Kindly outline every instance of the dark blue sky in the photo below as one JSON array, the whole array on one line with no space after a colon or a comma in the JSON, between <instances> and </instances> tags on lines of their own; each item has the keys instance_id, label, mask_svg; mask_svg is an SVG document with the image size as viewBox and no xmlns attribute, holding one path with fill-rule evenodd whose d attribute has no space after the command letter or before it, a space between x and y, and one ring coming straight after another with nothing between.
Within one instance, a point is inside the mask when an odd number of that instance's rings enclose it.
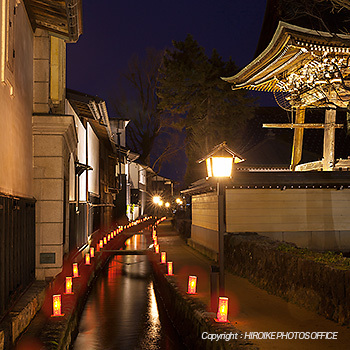
<instances>
[{"instance_id":1,"label":"dark blue sky","mask_svg":"<svg viewBox=\"0 0 350 350\"><path fill-rule=\"evenodd\" d=\"M107 99L119 73L125 70L129 59L135 53L142 56L148 46L160 49L171 46L172 40L183 41L189 32L210 55L212 49L216 48L221 56L226 60L230 55L240 68L250 62L253 57L260 33L265 9L266 0L248 0L244 1L224 0L183 0L173 1L155 0L147 1L133 0L127 1L101 0L83 0L83 33L78 42L67 46L67 87Z\"/></svg>"},{"instance_id":2,"label":"dark blue sky","mask_svg":"<svg viewBox=\"0 0 350 350\"><path fill-rule=\"evenodd\" d=\"M231 56L238 66L242 68L252 60L259 38L265 10L266 0L247 0L243 1L227 0L180 0L176 1L154 0L149 1L139 0L120 1L110 0L83 0L83 33L78 42L67 46L67 87L106 99L110 116L114 117L112 109L108 105L108 97L111 95L119 74L126 70L128 61L133 54L144 55L146 48L151 47L161 49L172 46L172 40L183 41L189 32L198 43L206 49L209 55L214 47L225 60ZM176 166L172 169L160 172L165 176L180 179L183 175L184 171L183 167ZM275 105L272 94L263 93L262 105ZM178 157L181 161L184 165L183 157Z\"/></svg>"}]
</instances>

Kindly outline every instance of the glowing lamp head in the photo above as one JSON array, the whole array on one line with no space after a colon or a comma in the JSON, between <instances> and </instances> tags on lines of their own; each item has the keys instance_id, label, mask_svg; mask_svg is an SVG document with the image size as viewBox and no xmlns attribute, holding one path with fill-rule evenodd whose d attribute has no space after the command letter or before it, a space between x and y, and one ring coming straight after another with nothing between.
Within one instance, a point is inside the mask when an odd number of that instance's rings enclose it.
<instances>
[{"instance_id":1,"label":"glowing lamp head","mask_svg":"<svg viewBox=\"0 0 350 350\"><path fill-rule=\"evenodd\" d=\"M181 200L180 198L177 198L176 201L177 204L180 204Z\"/></svg>"},{"instance_id":2,"label":"glowing lamp head","mask_svg":"<svg viewBox=\"0 0 350 350\"><path fill-rule=\"evenodd\" d=\"M172 276L173 274L173 262L169 261L167 264L168 271L167 275Z\"/></svg>"},{"instance_id":3,"label":"glowing lamp head","mask_svg":"<svg viewBox=\"0 0 350 350\"><path fill-rule=\"evenodd\" d=\"M90 254L88 253L86 253L85 258L85 265L91 265L90 258Z\"/></svg>"},{"instance_id":4,"label":"glowing lamp head","mask_svg":"<svg viewBox=\"0 0 350 350\"><path fill-rule=\"evenodd\" d=\"M166 263L166 252L161 252L161 263L164 264Z\"/></svg>"},{"instance_id":5,"label":"glowing lamp head","mask_svg":"<svg viewBox=\"0 0 350 350\"><path fill-rule=\"evenodd\" d=\"M196 276L189 276L188 287L188 294L196 294L196 290L197 278Z\"/></svg>"},{"instance_id":6,"label":"glowing lamp head","mask_svg":"<svg viewBox=\"0 0 350 350\"><path fill-rule=\"evenodd\" d=\"M153 196L153 203L155 204L159 204L159 203L161 200L160 196L156 195L157 196Z\"/></svg>"},{"instance_id":7,"label":"glowing lamp head","mask_svg":"<svg viewBox=\"0 0 350 350\"><path fill-rule=\"evenodd\" d=\"M208 155L201 159L196 162L200 163L206 160L207 174L208 177L224 177L228 178L232 175L233 165L235 163L239 163L245 160L240 156L231 150L226 144L226 142L223 142L215 147Z\"/></svg>"},{"instance_id":8,"label":"glowing lamp head","mask_svg":"<svg viewBox=\"0 0 350 350\"><path fill-rule=\"evenodd\" d=\"M65 294L73 294L72 289L72 277L66 277L65 292Z\"/></svg>"},{"instance_id":9,"label":"glowing lamp head","mask_svg":"<svg viewBox=\"0 0 350 350\"><path fill-rule=\"evenodd\" d=\"M61 295L59 294L57 295L53 295L53 314L50 316L55 317L64 316L61 311Z\"/></svg>"},{"instance_id":10,"label":"glowing lamp head","mask_svg":"<svg viewBox=\"0 0 350 350\"><path fill-rule=\"evenodd\" d=\"M169 208L170 207L170 203L168 202L166 202L165 205L166 208Z\"/></svg>"},{"instance_id":11,"label":"glowing lamp head","mask_svg":"<svg viewBox=\"0 0 350 350\"><path fill-rule=\"evenodd\" d=\"M206 159L207 171L208 177L230 177L232 173L233 163L233 158L231 157L211 157Z\"/></svg>"},{"instance_id":12,"label":"glowing lamp head","mask_svg":"<svg viewBox=\"0 0 350 350\"><path fill-rule=\"evenodd\" d=\"M73 278L75 278L79 277L78 264L79 263L73 263Z\"/></svg>"},{"instance_id":13,"label":"glowing lamp head","mask_svg":"<svg viewBox=\"0 0 350 350\"><path fill-rule=\"evenodd\" d=\"M218 309L217 314L216 322L228 322L227 318L228 314L228 298L226 297L219 297Z\"/></svg>"},{"instance_id":14,"label":"glowing lamp head","mask_svg":"<svg viewBox=\"0 0 350 350\"><path fill-rule=\"evenodd\" d=\"M155 245L155 253L158 254L159 254L159 245L157 245L159 244Z\"/></svg>"},{"instance_id":15,"label":"glowing lamp head","mask_svg":"<svg viewBox=\"0 0 350 350\"><path fill-rule=\"evenodd\" d=\"M94 247L90 247L90 256L92 259L95 255L95 251Z\"/></svg>"}]
</instances>

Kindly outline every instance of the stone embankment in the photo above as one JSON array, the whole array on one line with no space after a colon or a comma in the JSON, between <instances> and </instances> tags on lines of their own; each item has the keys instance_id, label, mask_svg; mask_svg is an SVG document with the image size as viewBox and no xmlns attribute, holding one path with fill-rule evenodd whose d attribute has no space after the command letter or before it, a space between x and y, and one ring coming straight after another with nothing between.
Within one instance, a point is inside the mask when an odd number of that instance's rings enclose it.
<instances>
[{"instance_id":1,"label":"stone embankment","mask_svg":"<svg viewBox=\"0 0 350 350\"><path fill-rule=\"evenodd\" d=\"M229 349L254 350L258 348L250 342L245 340L241 332L232 323L219 323L215 322L215 313L208 312L206 305L190 295L183 293L178 287L176 283L176 277L166 275L165 264L159 264L159 254L150 253L149 258L152 266L156 293L158 298L162 301L169 316L188 349L223 349ZM208 339L208 334L226 336L226 339L215 341Z\"/></svg>"},{"instance_id":2,"label":"stone embankment","mask_svg":"<svg viewBox=\"0 0 350 350\"><path fill-rule=\"evenodd\" d=\"M300 249L291 244L278 242L256 234L230 234L225 237L225 267L235 274L246 278L254 284L271 293L320 314L341 324L350 324L350 259L334 253L316 253L306 249Z\"/></svg>"}]
</instances>

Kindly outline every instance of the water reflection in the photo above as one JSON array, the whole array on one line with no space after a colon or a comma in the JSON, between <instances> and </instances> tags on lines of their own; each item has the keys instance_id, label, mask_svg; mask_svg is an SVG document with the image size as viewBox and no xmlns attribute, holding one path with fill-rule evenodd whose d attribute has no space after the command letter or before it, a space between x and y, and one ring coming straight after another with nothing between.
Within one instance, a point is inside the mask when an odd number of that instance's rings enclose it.
<instances>
[{"instance_id":1,"label":"water reflection","mask_svg":"<svg viewBox=\"0 0 350 350\"><path fill-rule=\"evenodd\" d=\"M142 349L146 350L167 349L184 349L168 320L163 321L164 317L160 317L152 281L150 277L150 268L146 256L127 255L125 256L114 256L109 265L97 282L88 299L81 321L78 336L74 344L74 350L121 349ZM127 241L126 249L143 249L147 246L143 235L136 235Z\"/></svg>"}]
</instances>

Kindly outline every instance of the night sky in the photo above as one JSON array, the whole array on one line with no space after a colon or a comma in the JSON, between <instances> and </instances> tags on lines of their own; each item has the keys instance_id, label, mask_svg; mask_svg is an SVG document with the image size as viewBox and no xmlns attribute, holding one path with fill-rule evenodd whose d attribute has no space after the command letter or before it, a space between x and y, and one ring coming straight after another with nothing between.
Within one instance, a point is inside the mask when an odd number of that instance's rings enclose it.
<instances>
[{"instance_id":1,"label":"night sky","mask_svg":"<svg viewBox=\"0 0 350 350\"><path fill-rule=\"evenodd\" d=\"M205 48L209 55L214 47L223 58L227 59L231 56L238 66L242 68L252 60L259 37L265 10L266 0L248 0L244 1L224 0L189 0L167 1L161 0L143 1L139 0L121 1L101 0L97 1L89 0L83 0L83 33L77 43L67 45L67 87L106 99L108 109L108 99L114 89L118 76L126 69L128 61L133 54L144 55L146 48L151 47L161 49L172 46L172 40L183 41L189 32L199 44ZM262 101L262 105L275 105L271 94L263 94L267 96ZM113 117L113 111L109 107L109 116Z\"/></svg>"}]
</instances>

